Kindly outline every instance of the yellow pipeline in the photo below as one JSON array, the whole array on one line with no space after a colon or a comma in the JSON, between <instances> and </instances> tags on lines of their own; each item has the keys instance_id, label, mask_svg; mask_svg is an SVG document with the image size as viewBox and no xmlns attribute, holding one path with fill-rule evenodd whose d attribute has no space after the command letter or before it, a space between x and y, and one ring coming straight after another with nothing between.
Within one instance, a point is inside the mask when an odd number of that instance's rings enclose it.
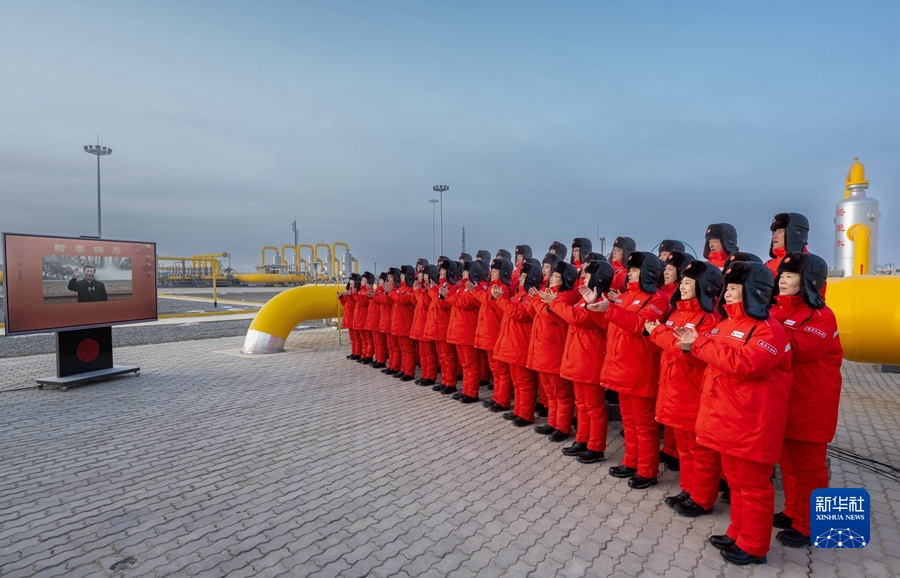
<instances>
[{"instance_id":1,"label":"yellow pipeline","mask_svg":"<svg viewBox=\"0 0 900 578\"><path fill-rule=\"evenodd\" d=\"M261 251L261 265L266 266L266 251L269 249L275 251L277 259L275 260L280 260L281 256L278 248L274 246L264 246Z\"/></svg>"},{"instance_id":2,"label":"yellow pipeline","mask_svg":"<svg viewBox=\"0 0 900 578\"><path fill-rule=\"evenodd\" d=\"M854 243L854 262L852 275L868 275L870 272L869 256L870 252L870 235L871 231L867 225L859 223L850 226L846 233L848 239Z\"/></svg>"},{"instance_id":3,"label":"yellow pipeline","mask_svg":"<svg viewBox=\"0 0 900 578\"><path fill-rule=\"evenodd\" d=\"M286 254L288 250L293 250L295 257L295 269L299 271L299 253L296 246L290 245L283 245L281 248L281 265L287 266Z\"/></svg>"},{"instance_id":4,"label":"yellow pipeline","mask_svg":"<svg viewBox=\"0 0 900 578\"><path fill-rule=\"evenodd\" d=\"M331 266L332 274L336 279L342 270L340 261L337 256L337 248L340 247L344 248L345 253L349 253L349 247L346 243L340 242L336 242L332 244L331 250L332 256L332 261Z\"/></svg>"},{"instance_id":5,"label":"yellow pipeline","mask_svg":"<svg viewBox=\"0 0 900 578\"><path fill-rule=\"evenodd\" d=\"M896 296L900 294L900 276L853 276L828 280L826 298L828 306L833 310L836 316L845 358L856 362L900 365L900 311Z\"/></svg>"},{"instance_id":6,"label":"yellow pipeline","mask_svg":"<svg viewBox=\"0 0 900 578\"><path fill-rule=\"evenodd\" d=\"M291 331L300 323L307 320L339 317L342 313L337 293L345 289L340 285L306 285L284 291L274 297L257 313L248 330L242 350L245 353L255 353L259 354L276 353L284 350L284 343Z\"/></svg>"},{"instance_id":7,"label":"yellow pipeline","mask_svg":"<svg viewBox=\"0 0 900 578\"><path fill-rule=\"evenodd\" d=\"M233 277L237 281L241 283L266 284L299 283L306 283L310 280L309 275L296 273L292 274L251 273L235 273Z\"/></svg>"},{"instance_id":8,"label":"yellow pipeline","mask_svg":"<svg viewBox=\"0 0 900 578\"><path fill-rule=\"evenodd\" d=\"M354 273L358 273L359 265L357 258L353 257L355 258L352 259L354 268Z\"/></svg>"}]
</instances>

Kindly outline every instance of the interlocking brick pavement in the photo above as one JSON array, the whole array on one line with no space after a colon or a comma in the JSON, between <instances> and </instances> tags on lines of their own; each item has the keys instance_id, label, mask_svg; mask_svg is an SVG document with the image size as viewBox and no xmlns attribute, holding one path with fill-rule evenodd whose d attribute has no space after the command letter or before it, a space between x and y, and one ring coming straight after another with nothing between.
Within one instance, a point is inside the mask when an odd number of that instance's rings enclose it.
<instances>
[{"instance_id":1,"label":"interlocking brick pavement","mask_svg":"<svg viewBox=\"0 0 900 578\"><path fill-rule=\"evenodd\" d=\"M893 482L850 463L832 459L832 485L863 485L873 495L873 543L863 550L786 550L774 538L768 566L739 568L727 565L705 538L727 528L728 510L717 504L715 515L693 519L680 518L660 501L678 491L676 474L662 472L659 486L640 492L605 474L623 452L618 423L612 425L607 464L583 465L560 454L560 447L526 428L518 429L476 404L462 405L422 387L392 379L366 366L347 361L334 329L294 332L284 354L251 358L239 355L241 337L119 348L116 362L142 365L142 374L60 391L34 389L33 378L54 372L52 355L5 359L0 367L0 576L378 576L501 576L505 577L592 576L900 576L899 487ZM879 373L871 366L848 363L836 445L887 463L899 464L900 376ZM109 566L131 555L134 566L115 573Z\"/></svg>"}]
</instances>

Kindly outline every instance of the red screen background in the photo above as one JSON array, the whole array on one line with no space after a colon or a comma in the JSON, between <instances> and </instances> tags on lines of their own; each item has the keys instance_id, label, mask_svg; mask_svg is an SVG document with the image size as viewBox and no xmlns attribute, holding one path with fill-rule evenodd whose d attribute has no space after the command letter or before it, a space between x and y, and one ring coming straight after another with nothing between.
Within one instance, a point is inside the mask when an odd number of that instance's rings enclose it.
<instances>
[{"instance_id":1,"label":"red screen background","mask_svg":"<svg viewBox=\"0 0 900 578\"><path fill-rule=\"evenodd\" d=\"M6 296L6 334L13 334L132 322L157 319L156 272L156 243L4 234L4 252ZM83 256L131 257L133 297L127 300L87 303L45 304L43 299L42 258L44 254Z\"/></svg>"}]
</instances>

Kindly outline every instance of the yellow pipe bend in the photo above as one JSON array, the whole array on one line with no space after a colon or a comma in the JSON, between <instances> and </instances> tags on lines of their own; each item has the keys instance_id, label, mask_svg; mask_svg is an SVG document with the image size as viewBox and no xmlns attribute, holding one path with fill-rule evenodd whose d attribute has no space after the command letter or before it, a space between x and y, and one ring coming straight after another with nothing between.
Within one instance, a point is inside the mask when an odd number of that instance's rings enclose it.
<instances>
[{"instance_id":1,"label":"yellow pipe bend","mask_svg":"<svg viewBox=\"0 0 900 578\"><path fill-rule=\"evenodd\" d=\"M870 249L870 238L871 230L866 224L857 223L849 227L846 233L848 239L854 243L854 262L852 275L868 275L870 271L869 255Z\"/></svg>"},{"instance_id":2,"label":"yellow pipe bend","mask_svg":"<svg viewBox=\"0 0 900 578\"><path fill-rule=\"evenodd\" d=\"M900 293L900 276L887 276L855 275L850 277L829 279L827 284L826 301L836 316L845 359L865 363L900 365L900 316L900 305L895 297Z\"/></svg>"},{"instance_id":3,"label":"yellow pipe bend","mask_svg":"<svg viewBox=\"0 0 900 578\"><path fill-rule=\"evenodd\" d=\"M276 256L279 261L281 260L281 256L278 247L274 246L264 246L261 251L261 265L264 266L266 265L265 257L267 249L271 249L271 250L275 251Z\"/></svg>"},{"instance_id":4,"label":"yellow pipe bend","mask_svg":"<svg viewBox=\"0 0 900 578\"><path fill-rule=\"evenodd\" d=\"M242 352L248 354L266 354L284 351L284 343L291 331L301 322L313 319L338 318L342 312L337 293L345 289L340 285L307 285L283 291L267 302L254 318L246 335Z\"/></svg>"}]
</instances>

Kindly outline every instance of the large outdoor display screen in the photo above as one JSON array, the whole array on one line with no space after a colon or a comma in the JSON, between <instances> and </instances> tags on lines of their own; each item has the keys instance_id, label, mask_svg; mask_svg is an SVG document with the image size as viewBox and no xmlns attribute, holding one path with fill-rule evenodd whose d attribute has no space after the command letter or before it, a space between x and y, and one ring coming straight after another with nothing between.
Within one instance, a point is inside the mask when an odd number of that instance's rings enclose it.
<instances>
[{"instance_id":1,"label":"large outdoor display screen","mask_svg":"<svg viewBox=\"0 0 900 578\"><path fill-rule=\"evenodd\" d=\"M156 243L29 235L3 233L4 303L7 334L20 334L91 327L157 319L156 272Z\"/></svg>"}]
</instances>

